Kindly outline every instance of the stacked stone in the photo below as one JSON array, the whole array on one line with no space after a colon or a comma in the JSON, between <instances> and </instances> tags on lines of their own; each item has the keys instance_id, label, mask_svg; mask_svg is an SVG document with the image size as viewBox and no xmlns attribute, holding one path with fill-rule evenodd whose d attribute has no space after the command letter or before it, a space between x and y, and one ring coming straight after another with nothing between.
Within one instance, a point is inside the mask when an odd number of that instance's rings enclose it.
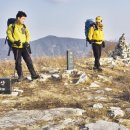
<instances>
[{"instance_id":1,"label":"stacked stone","mask_svg":"<svg viewBox=\"0 0 130 130\"><path fill-rule=\"evenodd\" d=\"M130 58L130 47L128 43L126 42L125 38L124 34L125 36L124 32L121 37L120 36L119 41L116 47L115 46L115 50L112 52L111 56L115 59L122 58L120 59L125 59Z\"/></svg>"}]
</instances>

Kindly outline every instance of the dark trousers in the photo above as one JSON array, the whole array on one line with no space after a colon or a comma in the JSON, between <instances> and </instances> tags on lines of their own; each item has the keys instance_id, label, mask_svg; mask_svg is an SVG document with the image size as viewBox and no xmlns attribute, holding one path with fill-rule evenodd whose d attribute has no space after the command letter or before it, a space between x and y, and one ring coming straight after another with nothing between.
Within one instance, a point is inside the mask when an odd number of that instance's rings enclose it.
<instances>
[{"instance_id":1,"label":"dark trousers","mask_svg":"<svg viewBox=\"0 0 130 130\"><path fill-rule=\"evenodd\" d=\"M22 59L23 58L30 72L32 77L35 77L36 75L36 73L33 66L32 60L28 51L27 48L12 48L14 54L15 62L15 68L19 77L22 76L23 76L22 67L22 63L21 65Z\"/></svg>"},{"instance_id":2,"label":"dark trousers","mask_svg":"<svg viewBox=\"0 0 130 130\"><path fill-rule=\"evenodd\" d=\"M100 66L100 60L102 48L102 44L100 44L92 43L92 47L95 60L95 62L94 66L97 68L101 67Z\"/></svg>"}]
</instances>

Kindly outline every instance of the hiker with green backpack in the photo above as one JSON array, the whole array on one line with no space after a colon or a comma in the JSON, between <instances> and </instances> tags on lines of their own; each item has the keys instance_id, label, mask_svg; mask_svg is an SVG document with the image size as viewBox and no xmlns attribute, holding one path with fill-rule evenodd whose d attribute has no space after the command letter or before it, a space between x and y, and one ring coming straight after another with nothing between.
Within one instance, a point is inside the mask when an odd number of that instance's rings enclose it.
<instances>
[{"instance_id":1,"label":"hiker with green backpack","mask_svg":"<svg viewBox=\"0 0 130 130\"><path fill-rule=\"evenodd\" d=\"M101 55L102 47L105 48L104 35L102 20L102 17L101 16L97 16L95 20L95 22L93 22L90 20L91 21L86 21L87 24L87 22L90 23L90 22L92 23L88 26L90 27L86 36L86 41L87 41L92 45L93 53L95 60L94 66L93 69L98 71L102 71L102 69L100 65L100 59ZM87 28L87 25L86 26Z\"/></svg>"},{"instance_id":2,"label":"hiker with green backpack","mask_svg":"<svg viewBox=\"0 0 130 130\"><path fill-rule=\"evenodd\" d=\"M15 61L15 69L17 70L18 78L18 82L22 81L24 79L23 74L21 62L22 62L22 58L23 58L31 74L32 79L36 79L40 77L39 76L34 69L31 57L30 56L31 51L30 48L30 43L29 45L30 40L30 36L29 31L25 24L24 23L26 17L27 17L26 13L22 11L18 11L17 16L16 14L16 19L9 19L8 21L7 38L8 43L11 51L12 48L12 50L14 55Z\"/></svg>"}]
</instances>

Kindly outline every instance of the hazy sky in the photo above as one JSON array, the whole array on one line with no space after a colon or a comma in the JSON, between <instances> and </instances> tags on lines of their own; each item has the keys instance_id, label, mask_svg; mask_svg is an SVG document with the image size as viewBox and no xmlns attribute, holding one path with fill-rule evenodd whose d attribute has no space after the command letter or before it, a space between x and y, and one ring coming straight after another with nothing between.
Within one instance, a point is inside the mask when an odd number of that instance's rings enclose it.
<instances>
[{"instance_id":1,"label":"hazy sky","mask_svg":"<svg viewBox=\"0 0 130 130\"><path fill-rule=\"evenodd\" d=\"M84 33L84 23L87 18L91 18L95 19L95 17L99 15L103 17L103 21L105 34L105 39L108 40L113 40L118 39L122 33L126 33L127 40L130 41L130 0L0 0L0 38L4 38L6 35L6 23L8 18L15 17L17 12L21 10L26 12L28 16L25 23L26 23L31 33L31 37L33 41L39 38L44 37L48 35L53 35L63 37L84 38L85 38Z\"/></svg>"}]
</instances>

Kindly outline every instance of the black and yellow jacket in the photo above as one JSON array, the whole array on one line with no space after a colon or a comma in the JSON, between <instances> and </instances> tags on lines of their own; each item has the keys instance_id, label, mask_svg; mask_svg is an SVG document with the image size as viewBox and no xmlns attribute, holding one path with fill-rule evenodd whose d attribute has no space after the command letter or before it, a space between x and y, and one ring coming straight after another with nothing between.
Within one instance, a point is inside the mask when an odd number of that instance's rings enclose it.
<instances>
[{"instance_id":1,"label":"black and yellow jacket","mask_svg":"<svg viewBox=\"0 0 130 130\"><path fill-rule=\"evenodd\" d=\"M96 27L96 25L94 25L90 27L88 34L88 39L93 42L97 44L102 44L102 43L104 40L104 36L103 27Z\"/></svg>"},{"instance_id":2,"label":"black and yellow jacket","mask_svg":"<svg viewBox=\"0 0 130 130\"><path fill-rule=\"evenodd\" d=\"M7 30L7 37L10 42L11 42L12 46L12 47L19 48L23 48L23 44L26 42L28 42L29 44L30 40L30 36L29 31L27 27L25 27L25 25L15 23L13 26L13 24L9 25L8 29ZM21 44L20 46L15 45L14 42L15 41L17 41L20 40Z\"/></svg>"}]
</instances>

